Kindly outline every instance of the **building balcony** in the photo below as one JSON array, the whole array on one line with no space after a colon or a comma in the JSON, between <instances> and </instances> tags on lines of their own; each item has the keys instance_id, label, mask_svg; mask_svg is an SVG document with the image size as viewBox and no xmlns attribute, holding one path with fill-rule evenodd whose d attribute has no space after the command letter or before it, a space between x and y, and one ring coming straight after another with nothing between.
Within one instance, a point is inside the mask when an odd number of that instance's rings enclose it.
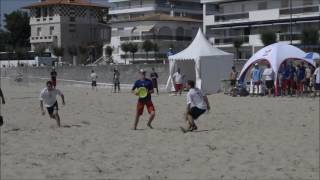
<instances>
[{"instance_id":1,"label":"building balcony","mask_svg":"<svg viewBox=\"0 0 320 180\"><path fill-rule=\"evenodd\" d=\"M259 10L244 12L239 12L227 14L220 14L208 15L204 16L204 21L205 25L229 24L231 23L242 22L253 22L258 21L275 20L286 19L290 18L290 17L292 13L292 18L299 18L304 17L317 16L318 18L320 11L320 6L318 5L313 5L309 6L305 6L289 8L267 9L263 10Z\"/></svg>"},{"instance_id":2,"label":"building balcony","mask_svg":"<svg viewBox=\"0 0 320 180\"><path fill-rule=\"evenodd\" d=\"M240 36L235 36L219 37L215 37L214 40L214 44L218 45L233 44L234 40L239 39L240 39L244 42L242 43L249 43L249 36L244 36L238 35Z\"/></svg>"},{"instance_id":3,"label":"building balcony","mask_svg":"<svg viewBox=\"0 0 320 180\"><path fill-rule=\"evenodd\" d=\"M30 43L48 43L53 42L57 40L57 36L33 36L31 37L30 38Z\"/></svg>"},{"instance_id":4,"label":"building balcony","mask_svg":"<svg viewBox=\"0 0 320 180\"><path fill-rule=\"evenodd\" d=\"M30 20L30 25L35 25L39 24L52 23L60 22L61 20L60 16L50 16L46 17L31 17Z\"/></svg>"},{"instance_id":5,"label":"building balcony","mask_svg":"<svg viewBox=\"0 0 320 180\"><path fill-rule=\"evenodd\" d=\"M132 36L120 37L120 41L137 41L154 40L160 40L177 41L191 41L192 39L192 37L186 36L178 36L162 35L146 35L142 36Z\"/></svg>"}]
</instances>

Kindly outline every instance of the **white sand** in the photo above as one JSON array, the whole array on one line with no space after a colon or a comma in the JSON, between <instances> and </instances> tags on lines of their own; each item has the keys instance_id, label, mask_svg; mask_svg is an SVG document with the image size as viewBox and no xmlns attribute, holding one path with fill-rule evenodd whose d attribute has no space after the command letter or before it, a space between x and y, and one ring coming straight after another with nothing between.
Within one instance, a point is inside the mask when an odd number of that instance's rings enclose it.
<instances>
[{"instance_id":1,"label":"white sand","mask_svg":"<svg viewBox=\"0 0 320 180\"><path fill-rule=\"evenodd\" d=\"M181 117L185 107L185 97L174 97L162 94L153 98L157 113L154 125L155 129L151 130L146 127L147 114L140 120L139 131L131 131L135 109L136 97L129 93L113 94L107 89L102 89L98 92L93 92L87 87L63 86L59 88L65 93L67 105L63 107L60 102L60 113L62 120L62 124L72 126L68 128L55 128L55 121L40 115L38 95L44 84L30 83L28 87L15 85L3 79L2 86L7 102L2 108L2 113L5 119L5 126L1 127L2 173L2 179L99 179L115 178L120 179L258 179L319 179L319 99L303 98L269 98L265 97L255 98L234 98L223 95L214 95L209 97L213 110L199 119L198 124L199 128L198 132L183 134L178 127L185 124Z\"/></svg>"}]
</instances>

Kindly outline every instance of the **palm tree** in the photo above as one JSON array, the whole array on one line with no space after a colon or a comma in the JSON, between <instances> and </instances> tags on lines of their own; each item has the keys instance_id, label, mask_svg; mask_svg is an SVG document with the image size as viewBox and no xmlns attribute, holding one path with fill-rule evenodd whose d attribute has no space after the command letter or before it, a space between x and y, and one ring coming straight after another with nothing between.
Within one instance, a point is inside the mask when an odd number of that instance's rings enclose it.
<instances>
[{"instance_id":1,"label":"palm tree","mask_svg":"<svg viewBox=\"0 0 320 180\"><path fill-rule=\"evenodd\" d=\"M134 62L134 56L135 54L138 50L138 44L136 43L129 43L129 50L132 55L132 62Z\"/></svg>"},{"instance_id":2,"label":"palm tree","mask_svg":"<svg viewBox=\"0 0 320 180\"><path fill-rule=\"evenodd\" d=\"M124 53L125 51L125 59L124 57L125 61L125 65L126 63L127 53L129 52L130 48L129 43L125 42L127 43L122 43L121 45L121 49Z\"/></svg>"},{"instance_id":3,"label":"palm tree","mask_svg":"<svg viewBox=\"0 0 320 180\"><path fill-rule=\"evenodd\" d=\"M304 49L307 50L306 46L311 45L315 45L319 44L319 33L317 29L304 29L302 33L301 40L301 44L304 45Z\"/></svg>"},{"instance_id":4,"label":"palm tree","mask_svg":"<svg viewBox=\"0 0 320 180\"><path fill-rule=\"evenodd\" d=\"M61 58L64 54L64 48L60 47L56 47L58 46L54 47L53 46L52 53L57 57L58 57L59 62L63 61L62 60Z\"/></svg>"},{"instance_id":5,"label":"palm tree","mask_svg":"<svg viewBox=\"0 0 320 180\"><path fill-rule=\"evenodd\" d=\"M148 61L148 53L153 50L153 46L154 46L152 42L149 40L145 40L142 45L142 49L146 52L146 58Z\"/></svg>"},{"instance_id":6,"label":"palm tree","mask_svg":"<svg viewBox=\"0 0 320 180\"><path fill-rule=\"evenodd\" d=\"M81 63L85 63L85 58L83 58L84 55L85 57L88 53L88 50L86 46L80 45L78 48L79 53L82 57L81 59Z\"/></svg>"},{"instance_id":7,"label":"palm tree","mask_svg":"<svg viewBox=\"0 0 320 180\"><path fill-rule=\"evenodd\" d=\"M113 61L112 58L112 53L114 49L112 47L108 46L107 46L105 51L106 51L107 56L109 57L109 61L113 62L111 61Z\"/></svg>"},{"instance_id":8,"label":"palm tree","mask_svg":"<svg viewBox=\"0 0 320 180\"><path fill-rule=\"evenodd\" d=\"M271 31L267 31L263 32L260 36L260 38L262 42L265 45L263 46L267 46L273 44L277 42L277 37L275 32Z\"/></svg>"},{"instance_id":9,"label":"palm tree","mask_svg":"<svg viewBox=\"0 0 320 180\"><path fill-rule=\"evenodd\" d=\"M238 60L239 56L239 50L241 47L243 43L243 40L239 39L237 39L233 41L233 45L236 50L236 60Z\"/></svg>"}]
</instances>

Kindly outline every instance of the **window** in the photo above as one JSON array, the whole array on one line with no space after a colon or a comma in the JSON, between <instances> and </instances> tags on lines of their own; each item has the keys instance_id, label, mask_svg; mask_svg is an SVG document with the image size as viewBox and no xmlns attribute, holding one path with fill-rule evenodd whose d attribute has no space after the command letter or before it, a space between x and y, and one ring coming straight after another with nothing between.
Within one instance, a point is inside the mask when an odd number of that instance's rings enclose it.
<instances>
[{"instance_id":1,"label":"window","mask_svg":"<svg viewBox=\"0 0 320 180\"><path fill-rule=\"evenodd\" d=\"M36 8L36 18L37 18L41 17L41 8Z\"/></svg>"},{"instance_id":2,"label":"window","mask_svg":"<svg viewBox=\"0 0 320 180\"><path fill-rule=\"evenodd\" d=\"M261 2L259 2L258 5L258 10L263 10L267 9L267 2L265 1Z\"/></svg>"},{"instance_id":3,"label":"window","mask_svg":"<svg viewBox=\"0 0 320 180\"><path fill-rule=\"evenodd\" d=\"M53 7L49 7L48 10L49 11L49 15L50 17L54 16L54 12Z\"/></svg>"},{"instance_id":4,"label":"window","mask_svg":"<svg viewBox=\"0 0 320 180\"><path fill-rule=\"evenodd\" d=\"M303 0L303 5L313 5L313 0Z\"/></svg>"},{"instance_id":5,"label":"window","mask_svg":"<svg viewBox=\"0 0 320 180\"><path fill-rule=\"evenodd\" d=\"M37 30L37 36L41 36L41 27L38 27Z\"/></svg>"},{"instance_id":6,"label":"window","mask_svg":"<svg viewBox=\"0 0 320 180\"><path fill-rule=\"evenodd\" d=\"M281 0L281 6L282 8L286 8L289 7L289 0Z\"/></svg>"},{"instance_id":7,"label":"window","mask_svg":"<svg viewBox=\"0 0 320 180\"><path fill-rule=\"evenodd\" d=\"M76 20L76 18L74 17L70 17L70 22L75 22Z\"/></svg>"},{"instance_id":8,"label":"window","mask_svg":"<svg viewBox=\"0 0 320 180\"><path fill-rule=\"evenodd\" d=\"M49 34L52 35L53 35L54 27L55 26L51 26L49 30Z\"/></svg>"}]
</instances>

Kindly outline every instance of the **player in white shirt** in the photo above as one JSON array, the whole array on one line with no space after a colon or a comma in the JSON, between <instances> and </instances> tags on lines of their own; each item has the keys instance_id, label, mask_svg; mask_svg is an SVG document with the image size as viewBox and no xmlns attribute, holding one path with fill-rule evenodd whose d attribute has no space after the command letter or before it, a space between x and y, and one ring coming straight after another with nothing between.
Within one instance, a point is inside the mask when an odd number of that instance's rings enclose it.
<instances>
[{"instance_id":1,"label":"player in white shirt","mask_svg":"<svg viewBox=\"0 0 320 180\"><path fill-rule=\"evenodd\" d=\"M185 75L181 74L180 68L178 68L177 72L174 73L172 77L173 78L173 82L175 87L175 95L177 95L178 91L181 96L183 89L183 82L184 76Z\"/></svg>"},{"instance_id":2,"label":"player in white shirt","mask_svg":"<svg viewBox=\"0 0 320 180\"><path fill-rule=\"evenodd\" d=\"M187 121L188 127L187 129L183 129L185 128L181 127L181 130L184 132L190 131L197 130L197 127L195 123L195 120L199 118L205 112L210 110L210 105L207 96L203 94L201 90L197 88L195 88L195 82L190 80L187 83L187 89L189 89L189 91L187 95L187 106L185 116L185 120Z\"/></svg>"},{"instance_id":3,"label":"player in white shirt","mask_svg":"<svg viewBox=\"0 0 320 180\"><path fill-rule=\"evenodd\" d=\"M62 92L58 89L53 88L53 85L51 81L48 81L46 84L47 87L42 90L40 94L40 108L43 116L44 114L45 116L45 112L43 107L44 105L47 109L48 113L50 117L51 118L56 120L58 127L60 127L60 118L58 112L58 106L57 97L58 95L61 96L63 106L64 104L65 106L64 94L63 96Z\"/></svg>"},{"instance_id":4,"label":"player in white shirt","mask_svg":"<svg viewBox=\"0 0 320 180\"><path fill-rule=\"evenodd\" d=\"M314 72L314 89L315 87L314 95L316 98L317 92L320 92L320 64L317 64L316 69Z\"/></svg>"},{"instance_id":5,"label":"player in white shirt","mask_svg":"<svg viewBox=\"0 0 320 180\"><path fill-rule=\"evenodd\" d=\"M263 78L264 76L266 86L268 90L268 95L270 98L272 90L274 87L274 74L272 69L270 65L271 64L268 64L266 69L265 69L263 73Z\"/></svg>"},{"instance_id":6,"label":"player in white shirt","mask_svg":"<svg viewBox=\"0 0 320 180\"><path fill-rule=\"evenodd\" d=\"M98 76L97 75L94 71L95 70L92 70L90 75L92 83L91 86L92 84L92 90L96 89L95 90L97 91L98 90L97 87L97 80Z\"/></svg>"}]
</instances>

